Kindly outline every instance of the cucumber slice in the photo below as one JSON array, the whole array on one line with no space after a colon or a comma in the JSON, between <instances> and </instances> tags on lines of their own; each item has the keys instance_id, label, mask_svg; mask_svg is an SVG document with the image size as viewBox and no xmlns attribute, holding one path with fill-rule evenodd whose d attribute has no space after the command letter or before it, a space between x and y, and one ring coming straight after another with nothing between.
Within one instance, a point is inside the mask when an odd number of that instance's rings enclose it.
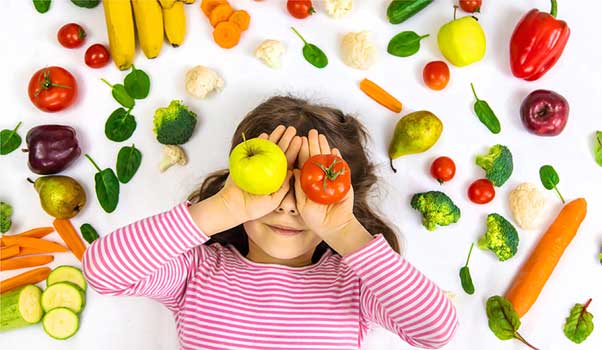
<instances>
[{"instance_id":1,"label":"cucumber slice","mask_svg":"<svg viewBox=\"0 0 602 350\"><path fill-rule=\"evenodd\" d=\"M50 286L42 293L41 304L44 311L48 312L48 311L58 307L66 307L77 313L79 313L83 308L85 304L85 295L82 289L78 286L69 282L59 282Z\"/></svg>"},{"instance_id":2,"label":"cucumber slice","mask_svg":"<svg viewBox=\"0 0 602 350\"><path fill-rule=\"evenodd\" d=\"M28 285L19 289L7 293L0 296L0 331L18 328L37 323L41 320L44 313L41 306L40 301L42 292L40 288L34 285Z\"/></svg>"},{"instance_id":3,"label":"cucumber slice","mask_svg":"<svg viewBox=\"0 0 602 350\"><path fill-rule=\"evenodd\" d=\"M87 283L83 274L81 270L75 267L66 265L62 265L52 270L48 276L46 282L47 287L59 282L70 282L78 285L84 292L87 288Z\"/></svg>"},{"instance_id":4,"label":"cucumber slice","mask_svg":"<svg viewBox=\"0 0 602 350\"><path fill-rule=\"evenodd\" d=\"M67 308L59 307L60 308L55 308L47 312L43 318L42 325L45 332L50 336L56 339L61 340L67 339L73 336L79 328L79 319L76 313Z\"/></svg>"}]
</instances>

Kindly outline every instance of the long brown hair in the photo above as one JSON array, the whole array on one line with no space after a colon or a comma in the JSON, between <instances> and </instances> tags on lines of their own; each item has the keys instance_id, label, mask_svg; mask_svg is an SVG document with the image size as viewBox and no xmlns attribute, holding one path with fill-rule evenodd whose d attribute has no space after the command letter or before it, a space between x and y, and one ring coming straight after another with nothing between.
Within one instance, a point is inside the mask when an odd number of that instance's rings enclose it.
<instances>
[{"instance_id":1,"label":"long brown hair","mask_svg":"<svg viewBox=\"0 0 602 350\"><path fill-rule=\"evenodd\" d=\"M368 159L365 148L368 137L366 129L356 118L345 114L337 109L325 106L311 104L305 100L298 98L286 96L275 96L262 103L249 113L239 124L232 139L230 152L236 145L242 142L242 133L248 138L258 137L261 133L269 133L279 125L292 126L296 128L298 135L306 135L312 129L316 129L320 133L325 135L331 147L338 149L351 168L351 179L354 192L354 214L366 229L373 234L381 233L393 249L399 253L400 249L398 240L394 230L379 217L368 204L368 196L377 180L373 165ZM187 199L193 203L198 202L215 194L222 188L229 174L229 170L225 169L214 172L207 176L199 189L192 193ZM248 239L243 226L238 226L212 236L207 245L217 242L223 245L232 244L245 256L248 252ZM317 247L313 255L312 262L316 262L329 247L326 243L322 242Z\"/></svg>"}]
</instances>

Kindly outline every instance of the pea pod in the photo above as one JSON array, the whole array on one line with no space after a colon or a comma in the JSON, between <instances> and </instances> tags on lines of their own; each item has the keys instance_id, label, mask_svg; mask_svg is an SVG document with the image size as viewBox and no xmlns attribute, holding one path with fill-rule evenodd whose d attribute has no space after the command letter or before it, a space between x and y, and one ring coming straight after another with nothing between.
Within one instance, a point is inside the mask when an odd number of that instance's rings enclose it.
<instances>
[{"instance_id":1,"label":"pea pod","mask_svg":"<svg viewBox=\"0 0 602 350\"><path fill-rule=\"evenodd\" d=\"M468 257L466 261L466 263L460 270L460 274L459 272L462 287L467 294L471 295L473 294L475 290L470 273L470 271L468 265L474 244L475 243L472 243L470 248Z\"/></svg>"},{"instance_id":2,"label":"pea pod","mask_svg":"<svg viewBox=\"0 0 602 350\"><path fill-rule=\"evenodd\" d=\"M433 2L433 0L393 0L390 4L387 9L387 16L391 24L399 24L410 18Z\"/></svg>"}]
</instances>

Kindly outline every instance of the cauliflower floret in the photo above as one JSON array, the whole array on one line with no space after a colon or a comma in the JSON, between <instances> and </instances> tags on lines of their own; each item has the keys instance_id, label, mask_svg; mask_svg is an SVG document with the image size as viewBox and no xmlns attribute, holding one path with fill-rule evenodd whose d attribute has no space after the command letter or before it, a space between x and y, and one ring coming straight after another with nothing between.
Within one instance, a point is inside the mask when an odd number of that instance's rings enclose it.
<instances>
[{"instance_id":1,"label":"cauliflower floret","mask_svg":"<svg viewBox=\"0 0 602 350\"><path fill-rule=\"evenodd\" d=\"M509 205L514 219L519 226L524 229L536 229L538 225L541 213L546 203L546 199L542 192L537 189L537 187L530 183L522 183L510 192L509 197Z\"/></svg>"},{"instance_id":2,"label":"cauliflower floret","mask_svg":"<svg viewBox=\"0 0 602 350\"><path fill-rule=\"evenodd\" d=\"M353 6L353 0L325 0L325 5L327 13L333 17L338 18L343 16L351 11Z\"/></svg>"},{"instance_id":3,"label":"cauliflower floret","mask_svg":"<svg viewBox=\"0 0 602 350\"><path fill-rule=\"evenodd\" d=\"M164 172L173 165L177 164L180 165L186 165L188 160L183 148L176 145L165 145L162 154L160 162L159 167L160 172Z\"/></svg>"},{"instance_id":4,"label":"cauliflower floret","mask_svg":"<svg viewBox=\"0 0 602 350\"><path fill-rule=\"evenodd\" d=\"M219 91L223 88L224 82L220 76L214 71L202 65L199 65L192 68L186 73L185 84L187 92L192 96L203 100L208 94L214 91Z\"/></svg>"},{"instance_id":5,"label":"cauliflower floret","mask_svg":"<svg viewBox=\"0 0 602 350\"><path fill-rule=\"evenodd\" d=\"M342 58L345 64L353 68L365 70L374 64L376 57L376 48L372 41L369 40L367 31L360 32L351 32L345 35L342 40Z\"/></svg>"},{"instance_id":6,"label":"cauliflower floret","mask_svg":"<svg viewBox=\"0 0 602 350\"><path fill-rule=\"evenodd\" d=\"M269 39L264 41L255 49L255 56L260 59L268 66L271 68L279 68L281 65L281 59L282 55L286 52L286 46L281 42L277 40Z\"/></svg>"}]
</instances>

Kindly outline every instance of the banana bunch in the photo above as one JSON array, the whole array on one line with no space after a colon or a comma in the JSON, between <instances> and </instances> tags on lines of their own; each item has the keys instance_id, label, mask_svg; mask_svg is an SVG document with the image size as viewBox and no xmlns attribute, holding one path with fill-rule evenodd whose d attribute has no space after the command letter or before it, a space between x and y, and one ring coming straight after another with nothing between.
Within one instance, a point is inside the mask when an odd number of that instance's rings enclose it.
<instances>
[{"instance_id":1,"label":"banana bunch","mask_svg":"<svg viewBox=\"0 0 602 350\"><path fill-rule=\"evenodd\" d=\"M184 4L192 4L196 0L103 0L103 5L109 40L109 46L113 60L120 70L128 69L132 64L135 56L136 36L137 31L140 47L147 58L151 59L156 57L160 54L164 39L164 32L167 40L174 48L182 45L186 32L186 18Z\"/></svg>"}]
</instances>

